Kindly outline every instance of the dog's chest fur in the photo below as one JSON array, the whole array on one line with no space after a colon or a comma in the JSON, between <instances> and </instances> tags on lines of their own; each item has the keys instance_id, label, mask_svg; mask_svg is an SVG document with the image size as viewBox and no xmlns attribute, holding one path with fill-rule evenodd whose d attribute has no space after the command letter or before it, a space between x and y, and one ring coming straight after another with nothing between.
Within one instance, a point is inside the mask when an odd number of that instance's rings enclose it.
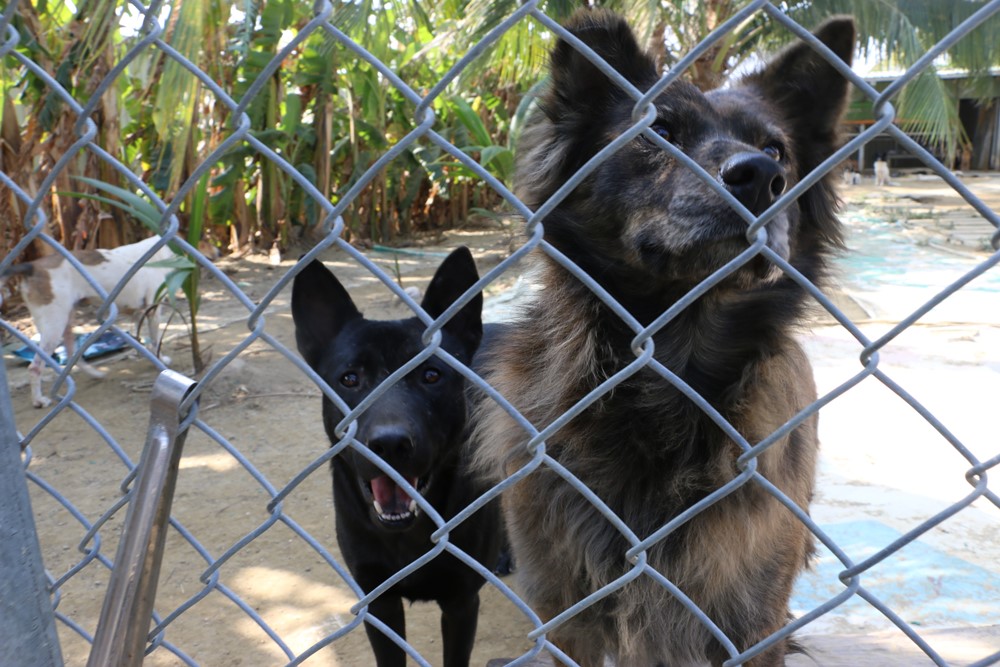
<instances>
[{"instance_id":1,"label":"dog's chest fur","mask_svg":"<svg viewBox=\"0 0 1000 667\"><path fill-rule=\"evenodd\" d=\"M600 496L623 512L639 498L645 523L656 527L739 473L735 462L741 450L684 391L666 378L670 377L701 396L753 444L784 421L779 415L744 414L745 404L752 403L758 393L773 391L774 359L789 359L785 373L808 368L799 348L777 324L760 322L767 314L763 305L745 301L695 307L653 336L653 360L664 372L645 367L629 371L643 351L631 349L636 334L608 314L609 309L575 283L551 283L543 306L534 308L504 341L494 355L514 362L499 364L487 378L535 427L542 429L573 408L599 385L621 373L622 379L546 440L549 452L558 459L569 461L572 471L596 486ZM491 436L483 439L483 455L504 451L502 466L507 475L528 460L528 451L511 443L527 436L511 425L494 426L490 418L486 422ZM746 331L754 326L762 331L753 344L743 346L727 335L734 327ZM805 386L804 395L809 397L808 382L789 381L793 387ZM537 345L540 340L561 341L556 345Z\"/></svg>"},{"instance_id":2,"label":"dog's chest fur","mask_svg":"<svg viewBox=\"0 0 1000 667\"><path fill-rule=\"evenodd\" d=\"M602 396L545 440L545 451L590 490L642 540L713 491L740 475L737 459L742 450L689 398L655 371L644 367ZM535 309L494 355L511 361L493 369L487 380L539 429L544 428L572 408L592 390L637 359L627 329L608 326L606 307L580 295L571 284L563 286L576 296L562 301L549 292L545 303L549 310ZM625 558L630 542L574 487L543 464L504 495L505 510L518 518L508 523L516 556L533 565L521 572L522 587L531 592L544 619L624 575L634 565ZM647 551L648 562L706 609L723 599L744 618L754 618L754 600L766 599L772 592L758 581L746 581L742 593L720 587L764 562L780 567L767 553L766 541L787 540L781 566L798 567L807 548L800 533L788 529L789 516L756 485L749 483ZM696 388L753 446L814 398L808 364L796 343L775 332L772 348L764 352L744 350L725 363L705 362L713 342L712 316L705 314L700 338L675 338L679 330L669 327L654 338L656 361ZM678 665L697 658L697 646L706 644L705 630L661 587L644 576L629 585L629 593L608 598L581 615L579 627L634 658L638 666L669 656ZM805 507L810 500L815 459L815 419L810 419L801 429L778 441L757 462L759 472ZM524 444L529 437L503 413L480 414L480 458L509 476L532 459ZM646 636L671 638L658 656L644 653L657 643L638 639ZM747 533L745 527L766 521L773 521L775 532ZM746 410L766 396L776 406L773 411ZM573 574L564 578L546 575L556 570ZM785 465L785 457L799 458L796 466ZM554 345L538 346L538 340L560 341Z\"/></svg>"}]
</instances>

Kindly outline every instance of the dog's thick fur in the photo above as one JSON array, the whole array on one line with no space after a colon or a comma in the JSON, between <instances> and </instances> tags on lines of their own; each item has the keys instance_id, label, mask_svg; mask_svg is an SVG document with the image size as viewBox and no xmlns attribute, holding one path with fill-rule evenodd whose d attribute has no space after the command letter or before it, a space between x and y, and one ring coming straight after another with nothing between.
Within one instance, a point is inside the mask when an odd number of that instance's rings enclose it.
<instances>
[{"instance_id":1,"label":"dog's thick fur","mask_svg":"<svg viewBox=\"0 0 1000 667\"><path fill-rule=\"evenodd\" d=\"M598 166L543 221L545 238L594 278L644 326L652 322L696 284L748 247L745 222L720 197L652 140L639 136ZM684 82L673 83L654 101L659 116L651 131L682 149L756 215L834 151L849 86L844 77L801 42L731 86L705 93ZM653 368L645 367L623 381L546 439L546 451L606 503L641 540L738 475L740 450L700 408ZM754 445L808 406L816 397L810 366L792 331L807 303L806 293L765 258L758 257L690 305L654 334L655 360L700 394ZM790 588L814 549L810 531L781 503L752 481L697 515L648 551L648 564L678 585L743 652L787 622ZM540 430L550 424L601 383L635 361L634 331L566 270L545 255L541 257L544 288L519 325L491 350L485 378ZM543 464L503 494L502 506L524 597L547 620L630 571L629 542L572 486ZM562 39L552 53L550 83L520 138L516 192L535 210L599 150L630 127L634 100ZM719 665L730 656L721 643L661 584L644 574L551 631L550 638L581 666L596 667L609 655L618 667ZM812 281L822 281L827 254L841 244L836 195L829 178L818 183L767 225L768 246ZM623 20L603 10L583 10L568 23L569 30L642 91L658 81L658 73ZM805 509L813 492L818 441L816 417L809 417L757 457L757 471ZM513 474L530 460L526 435L494 401L481 402L476 416L480 465L497 477ZM848 64L854 44L853 21L839 17L822 25L815 35ZM782 641L745 663L757 667L782 665L790 644Z\"/></svg>"},{"instance_id":2,"label":"dog's thick fur","mask_svg":"<svg viewBox=\"0 0 1000 667\"><path fill-rule=\"evenodd\" d=\"M62 341L68 358L75 353L75 339L72 331L75 306L83 299L96 298L97 294L83 275L60 254L53 254L33 261L13 266L6 270L0 279L16 276L20 277L19 289L40 337L39 346L46 355L51 355ZM121 311L148 312L147 320L151 334L149 348L154 354L158 353L162 336L159 324L158 308L152 308L159 290L172 268L149 265L174 258L174 253L164 245L149 261L136 272L114 300ZM161 239L157 235L144 240L112 249L83 250L71 252L98 285L107 292L112 291L132 266ZM41 377L44 361L37 353L28 368L34 407L48 407L52 400L42 394ZM92 377L103 377L103 373L80 359L77 364ZM164 363L170 364L169 358L161 357Z\"/></svg>"},{"instance_id":3,"label":"dog's thick fur","mask_svg":"<svg viewBox=\"0 0 1000 667\"><path fill-rule=\"evenodd\" d=\"M467 404L464 378L435 355L399 381L359 416L356 438L405 478L447 520L478 497L486 488L467 470ZM313 261L294 279L292 305L298 348L306 361L352 409L393 372L422 351L425 326L416 318L380 322L364 319L341 284L319 261ZM365 592L369 592L435 547L430 538L437 526L384 471L351 448L332 459L337 541L350 571ZM448 553L443 553L393 586L371 603L368 611L405 638L403 600L436 600L442 611L444 666L468 666L475 636L482 576ZM458 248L441 264L427 290L421 306L433 317L438 316L479 279L472 257L467 248ZM500 538L499 510L494 501L451 531L448 540L489 568L496 564ZM483 336L482 295L478 294L442 327L442 348L469 366ZM375 627L365 625L379 667L402 667L407 662L403 651ZM337 442L335 428L344 416L331 400L323 398L323 422L331 442Z\"/></svg>"}]
</instances>

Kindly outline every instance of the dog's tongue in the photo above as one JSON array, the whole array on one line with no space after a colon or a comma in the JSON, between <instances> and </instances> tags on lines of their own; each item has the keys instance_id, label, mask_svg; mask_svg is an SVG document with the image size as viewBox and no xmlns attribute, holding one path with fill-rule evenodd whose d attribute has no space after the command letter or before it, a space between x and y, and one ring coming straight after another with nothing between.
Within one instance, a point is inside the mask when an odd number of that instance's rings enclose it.
<instances>
[{"instance_id":1,"label":"dog's tongue","mask_svg":"<svg viewBox=\"0 0 1000 667\"><path fill-rule=\"evenodd\" d=\"M371 480L371 487L375 502L380 506L382 514L397 515L409 513L411 499L406 492L387 476L381 476ZM412 485L416 485L416 478L407 481Z\"/></svg>"}]
</instances>

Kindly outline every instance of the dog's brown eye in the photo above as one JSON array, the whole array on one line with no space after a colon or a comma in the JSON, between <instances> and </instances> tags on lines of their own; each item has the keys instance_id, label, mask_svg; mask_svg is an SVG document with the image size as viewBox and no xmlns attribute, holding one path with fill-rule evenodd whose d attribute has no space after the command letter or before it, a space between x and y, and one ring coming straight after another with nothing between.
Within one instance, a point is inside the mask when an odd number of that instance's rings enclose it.
<instances>
[{"instance_id":1,"label":"dog's brown eye","mask_svg":"<svg viewBox=\"0 0 1000 667\"><path fill-rule=\"evenodd\" d=\"M773 143L766 146L762 149L762 152L776 161L780 161L783 157L783 152L782 147L778 144Z\"/></svg>"},{"instance_id":2,"label":"dog's brown eye","mask_svg":"<svg viewBox=\"0 0 1000 667\"><path fill-rule=\"evenodd\" d=\"M441 374L439 370L434 368L426 368L423 373L423 381L427 384L433 384L438 382L441 378Z\"/></svg>"},{"instance_id":3,"label":"dog's brown eye","mask_svg":"<svg viewBox=\"0 0 1000 667\"><path fill-rule=\"evenodd\" d=\"M357 374L353 372L347 372L342 375L340 379L341 385L348 388L353 388L358 386L359 382L359 378Z\"/></svg>"}]
</instances>

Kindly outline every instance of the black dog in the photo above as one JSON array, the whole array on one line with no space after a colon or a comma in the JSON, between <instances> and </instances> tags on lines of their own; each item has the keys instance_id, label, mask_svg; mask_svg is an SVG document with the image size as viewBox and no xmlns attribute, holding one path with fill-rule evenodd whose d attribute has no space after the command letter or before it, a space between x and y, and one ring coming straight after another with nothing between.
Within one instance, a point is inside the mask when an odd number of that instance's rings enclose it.
<instances>
[{"instance_id":1,"label":"black dog","mask_svg":"<svg viewBox=\"0 0 1000 667\"><path fill-rule=\"evenodd\" d=\"M466 472L467 406L464 377L442 360L433 356L396 383L359 417L356 437L411 484L447 520L480 496L483 488ZM293 284L292 305L298 349L306 361L352 409L389 375L426 348L421 339L426 327L418 318L388 321L365 320L342 285L319 261L313 261L297 276ZM332 460L337 539L348 568L363 590L369 592L434 547L429 536L438 528L407 492L364 456L349 448ZM468 666L476 631L480 589L485 579L445 551L372 601L368 611L405 638L403 600L435 600L441 608L445 667ZM464 247L454 251L441 264L427 290L421 306L431 317L437 317L479 278L470 252ZM449 541L489 567L496 563L500 537L498 510L493 502L450 532ZM442 348L469 366L483 336L482 295L478 294L442 328ZM365 625L379 667L405 665L405 652L377 628ZM323 422L331 443L339 440L333 431L344 416L331 400L323 398Z\"/></svg>"}]
</instances>

